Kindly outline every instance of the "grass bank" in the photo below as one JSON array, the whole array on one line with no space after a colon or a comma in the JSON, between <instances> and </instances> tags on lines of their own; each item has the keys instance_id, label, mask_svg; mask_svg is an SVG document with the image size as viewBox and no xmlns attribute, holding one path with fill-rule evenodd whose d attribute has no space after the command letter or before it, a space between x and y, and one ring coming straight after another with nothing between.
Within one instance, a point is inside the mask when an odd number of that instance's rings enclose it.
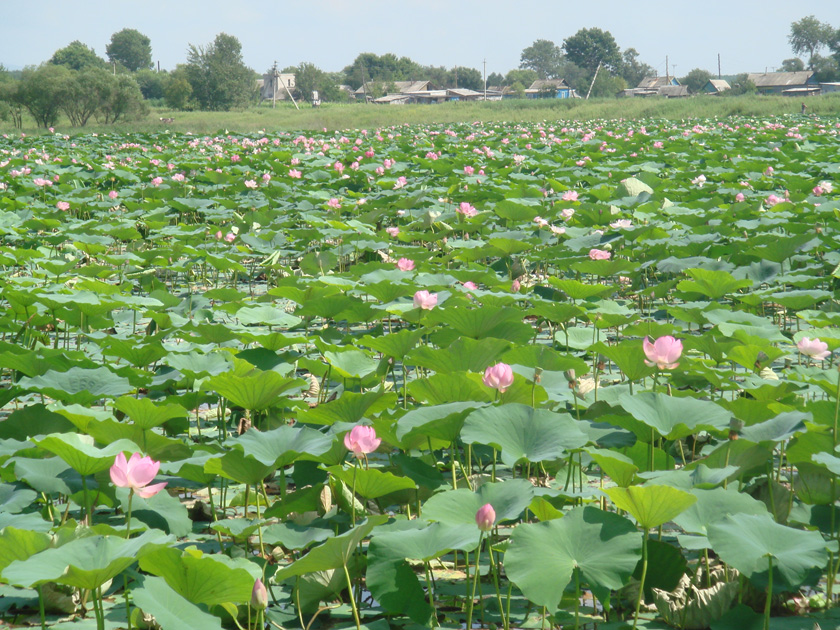
<instances>
[{"instance_id":1,"label":"grass bank","mask_svg":"<svg viewBox=\"0 0 840 630\"><path fill-rule=\"evenodd\" d=\"M84 128L68 128L68 121L59 122L58 129L70 133L107 132L142 132L166 130L199 134L214 134L220 131L240 132L313 130L326 128L330 130L385 127L407 123L425 124L481 121L485 122L586 121L602 119L638 119L642 118L684 120L746 115L767 117L799 114L802 100L788 97L751 95L738 97L697 97L670 100L658 98L571 100L513 100L498 102L453 102L437 105L409 105L397 106L354 104L326 104L316 109L304 104L298 112L291 103L278 104L276 109L264 106L229 112L182 112L156 108L143 120L112 126L89 125ZM808 114L821 116L840 116L840 94L807 98ZM30 120L23 130L28 133L40 132ZM0 129L5 133L16 132L6 123L0 123ZM175 118L173 123L164 124L159 120L163 118Z\"/></svg>"}]
</instances>

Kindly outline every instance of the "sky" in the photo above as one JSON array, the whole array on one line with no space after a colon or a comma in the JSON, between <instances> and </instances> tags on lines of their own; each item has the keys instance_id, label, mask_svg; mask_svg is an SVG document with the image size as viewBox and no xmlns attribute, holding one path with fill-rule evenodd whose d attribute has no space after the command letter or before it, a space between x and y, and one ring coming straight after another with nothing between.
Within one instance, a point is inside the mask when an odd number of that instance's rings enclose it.
<instances>
[{"instance_id":1,"label":"sky","mask_svg":"<svg viewBox=\"0 0 840 630\"><path fill-rule=\"evenodd\" d=\"M521 51L538 39L548 39L558 44L582 28L597 27L611 32L622 50L633 46L640 54L640 59L664 75L667 55L670 75L683 76L696 67L716 73L719 53L723 75L771 70L793 55L787 41L791 23L812 14L840 29L840 7L837 0L704 0L700 2L645 0L409 0L240 0L42 0L33 5L13 0L0 0L0 63L11 69L43 63L58 49L77 39L92 47L102 56L112 34L124 28L134 28L151 38L154 59L165 70L185 61L189 44L208 45L220 31L236 36L241 41L244 63L259 72L266 72L276 60L280 68L308 61L327 71L341 71L361 52L406 56L423 65L473 67L502 74L519 66Z\"/></svg>"}]
</instances>

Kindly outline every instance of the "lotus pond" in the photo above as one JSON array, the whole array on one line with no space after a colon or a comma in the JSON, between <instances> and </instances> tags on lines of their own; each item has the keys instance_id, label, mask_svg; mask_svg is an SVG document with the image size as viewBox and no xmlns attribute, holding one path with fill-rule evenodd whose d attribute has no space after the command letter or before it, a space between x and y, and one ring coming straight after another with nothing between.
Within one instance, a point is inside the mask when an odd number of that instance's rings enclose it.
<instances>
[{"instance_id":1,"label":"lotus pond","mask_svg":"<svg viewBox=\"0 0 840 630\"><path fill-rule=\"evenodd\" d=\"M413 126L304 135L56 134L0 138L0 405L0 623L14 627L211 629L230 628L790 628L837 627L840 374L834 352L840 345L838 214L840 210L840 124L836 119L788 118L557 124Z\"/></svg>"}]
</instances>

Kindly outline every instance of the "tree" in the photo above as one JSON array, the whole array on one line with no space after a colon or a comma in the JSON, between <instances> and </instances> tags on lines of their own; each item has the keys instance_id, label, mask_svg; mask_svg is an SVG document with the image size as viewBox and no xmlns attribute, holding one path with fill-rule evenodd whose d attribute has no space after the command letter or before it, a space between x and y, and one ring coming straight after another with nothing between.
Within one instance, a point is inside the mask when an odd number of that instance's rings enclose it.
<instances>
[{"instance_id":1,"label":"tree","mask_svg":"<svg viewBox=\"0 0 840 630\"><path fill-rule=\"evenodd\" d=\"M722 92L721 95L731 97L747 94L753 94L757 92L757 89L754 83L748 79L748 74L743 73L736 76L731 82L731 89Z\"/></svg>"},{"instance_id":2,"label":"tree","mask_svg":"<svg viewBox=\"0 0 840 630\"><path fill-rule=\"evenodd\" d=\"M617 71L622 61L620 50L611 33L597 28L581 29L574 35L566 39L562 45L568 60L583 68L593 72L600 63L612 72Z\"/></svg>"},{"instance_id":3,"label":"tree","mask_svg":"<svg viewBox=\"0 0 840 630\"><path fill-rule=\"evenodd\" d=\"M543 79L560 78L559 73L563 58L563 52L561 48L549 40L543 39L538 39L533 44L522 51L520 58L520 68L533 70L538 74L538 78Z\"/></svg>"},{"instance_id":4,"label":"tree","mask_svg":"<svg viewBox=\"0 0 840 630\"><path fill-rule=\"evenodd\" d=\"M140 69L133 76L139 87L144 98L148 100L151 99L163 99L166 85L168 81L168 74L164 72L157 72L147 69Z\"/></svg>"},{"instance_id":5,"label":"tree","mask_svg":"<svg viewBox=\"0 0 840 630\"><path fill-rule=\"evenodd\" d=\"M421 66L406 56L398 58L393 53L387 53L381 56L371 53L360 53L352 64L344 69L345 80L353 89L357 89L365 83L386 83L396 81L419 80L421 73Z\"/></svg>"},{"instance_id":6,"label":"tree","mask_svg":"<svg viewBox=\"0 0 840 630\"><path fill-rule=\"evenodd\" d=\"M482 91L484 83L482 73L475 68L455 67L449 73L449 77L445 87L453 87L469 89L476 91Z\"/></svg>"},{"instance_id":7,"label":"tree","mask_svg":"<svg viewBox=\"0 0 840 630\"><path fill-rule=\"evenodd\" d=\"M62 109L70 121L71 125L81 127L85 126L89 120L101 107L111 88L111 82L115 79L113 75L103 68L90 67L81 72L74 72L63 81L56 96L60 103Z\"/></svg>"},{"instance_id":8,"label":"tree","mask_svg":"<svg viewBox=\"0 0 840 630\"><path fill-rule=\"evenodd\" d=\"M815 79L820 82L834 82L840 80L840 64L832 57L824 57L816 54L812 59L812 67Z\"/></svg>"},{"instance_id":9,"label":"tree","mask_svg":"<svg viewBox=\"0 0 840 630\"><path fill-rule=\"evenodd\" d=\"M240 41L235 37L221 32L210 45L204 46L189 45L187 63L185 67L187 79L191 85L193 96L203 110L228 111L233 108L246 106L256 95L256 83L253 70L243 64Z\"/></svg>"},{"instance_id":10,"label":"tree","mask_svg":"<svg viewBox=\"0 0 840 630\"><path fill-rule=\"evenodd\" d=\"M514 83L519 83L524 86L523 89L527 88L540 77L536 71L529 69L513 69L508 72L504 79L503 85L513 87Z\"/></svg>"},{"instance_id":11,"label":"tree","mask_svg":"<svg viewBox=\"0 0 840 630\"><path fill-rule=\"evenodd\" d=\"M193 92L192 87L188 79L188 73L186 69L183 65L179 64L170 75L164 87L164 98L167 106L181 111L193 109L193 105L192 96Z\"/></svg>"},{"instance_id":12,"label":"tree","mask_svg":"<svg viewBox=\"0 0 840 630\"><path fill-rule=\"evenodd\" d=\"M785 59L781 65L780 70L784 72L796 72L805 70L805 65L802 59L797 57L793 58Z\"/></svg>"},{"instance_id":13,"label":"tree","mask_svg":"<svg viewBox=\"0 0 840 630\"><path fill-rule=\"evenodd\" d=\"M809 66L813 68L813 58L822 47L827 46L832 42L835 32L831 25L817 20L815 16L811 15L791 24L791 29L788 40L794 53L799 54L809 53Z\"/></svg>"},{"instance_id":14,"label":"tree","mask_svg":"<svg viewBox=\"0 0 840 630\"><path fill-rule=\"evenodd\" d=\"M107 65L104 59L98 56L94 50L90 47L77 40L75 40L65 47L60 49L55 52L49 61L51 64L64 66L77 71L82 70L88 67L99 67L103 68Z\"/></svg>"},{"instance_id":15,"label":"tree","mask_svg":"<svg viewBox=\"0 0 840 630\"><path fill-rule=\"evenodd\" d=\"M619 73L630 86L637 86L644 78L656 75L656 70L651 66L638 60L639 54L635 48L627 48L622 55L622 61Z\"/></svg>"},{"instance_id":16,"label":"tree","mask_svg":"<svg viewBox=\"0 0 840 630\"><path fill-rule=\"evenodd\" d=\"M103 98L96 115L105 124L112 124L121 120L138 119L148 115L148 108L144 101L140 88L131 75L110 75L106 90L103 94Z\"/></svg>"},{"instance_id":17,"label":"tree","mask_svg":"<svg viewBox=\"0 0 840 630\"><path fill-rule=\"evenodd\" d=\"M597 77L593 85L590 96L594 98L610 98L615 97L618 93L627 88L627 83L622 77L611 74L602 70L598 72ZM591 76L583 89L581 95L585 97L591 82Z\"/></svg>"},{"instance_id":18,"label":"tree","mask_svg":"<svg viewBox=\"0 0 840 630\"><path fill-rule=\"evenodd\" d=\"M0 120L9 120L17 128L22 128L22 117L24 108L21 97L20 88L20 81L13 78L11 74L0 64Z\"/></svg>"},{"instance_id":19,"label":"tree","mask_svg":"<svg viewBox=\"0 0 840 630\"><path fill-rule=\"evenodd\" d=\"M106 54L111 61L120 63L132 72L142 69L149 69L152 65L152 50L149 38L138 31L134 29L125 28L111 36L110 42L106 47Z\"/></svg>"},{"instance_id":20,"label":"tree","mask_svg":"<svg viewBox=\"0 0 840 630\"><path fill-rule=\"evenodd\" d=\"M707 83L713 76L709 71L699 68L695 68L689 72L686 76L679 80L680 84L687 86L691 93L699 93Z\"/></svg>"},{"instance_id":21,"label":"tree","mask_svg":"<svg viewBox=\"0 0 840 630\"><path fill-rule=\"evenodd\" d=\"M501 86L504 81L504 76L499 73L494 72L487 76L487 86Z\"/></svg>"},{"instance_id":22,"label":"tree","mask_svg":"<svg viewBox=\"0 0 840 630\"><path fill-rule=\"evenodd\" d=\"M26 68L23 72L19 89L19 97L23 105L34 119L39 126L46 128L54 126L60 114L62 107L60 99L61 90L68 79L73 76L73 71L64 66L47 63L37 68Z\"/></svg>"}]
</instances>

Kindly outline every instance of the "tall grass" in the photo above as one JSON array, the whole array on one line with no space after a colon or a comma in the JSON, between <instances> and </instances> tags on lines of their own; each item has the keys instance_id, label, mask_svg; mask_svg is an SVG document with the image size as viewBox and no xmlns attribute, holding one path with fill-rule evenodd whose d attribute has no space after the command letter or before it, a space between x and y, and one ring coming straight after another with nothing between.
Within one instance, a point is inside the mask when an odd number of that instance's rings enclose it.
<instances>
[{"instance_id":1,"label":"tall grass","mask_svg":"<svg viewBox=\"0 0 840 630\"><path fill-rule=\"evenodd\" d=\"M412 105L324 104L319 109L303 104L298 112L291 103L279 103L275 109L265 105L234 112L184 112L155 108L146 119L113 126L88 125L84 128L69 128L69 121L61 121L56 128L64 133L169 131L199 134L213 134L224 131L237 132L315 130L325 128L329 130L386 127L408 123L421 124L468 122L527 122L544 121L573 123L601 119L637 119L648 118L676 120L722 118L738 115L761 116L766 117L799 114L802 100L790 97L749 95L736 97L697 96L683 99L648 98L573 100L509 100L498 102L453 102L436 105ZM809 115L826 116L840 116L840 94L806 98ZM39 133L31 119L22 131L29 133ZM0 131L7 133L18 132L6 123L0 122ZM176 119L173 123L160 123L160 117Z\"/></svg>"}]
</instances>

